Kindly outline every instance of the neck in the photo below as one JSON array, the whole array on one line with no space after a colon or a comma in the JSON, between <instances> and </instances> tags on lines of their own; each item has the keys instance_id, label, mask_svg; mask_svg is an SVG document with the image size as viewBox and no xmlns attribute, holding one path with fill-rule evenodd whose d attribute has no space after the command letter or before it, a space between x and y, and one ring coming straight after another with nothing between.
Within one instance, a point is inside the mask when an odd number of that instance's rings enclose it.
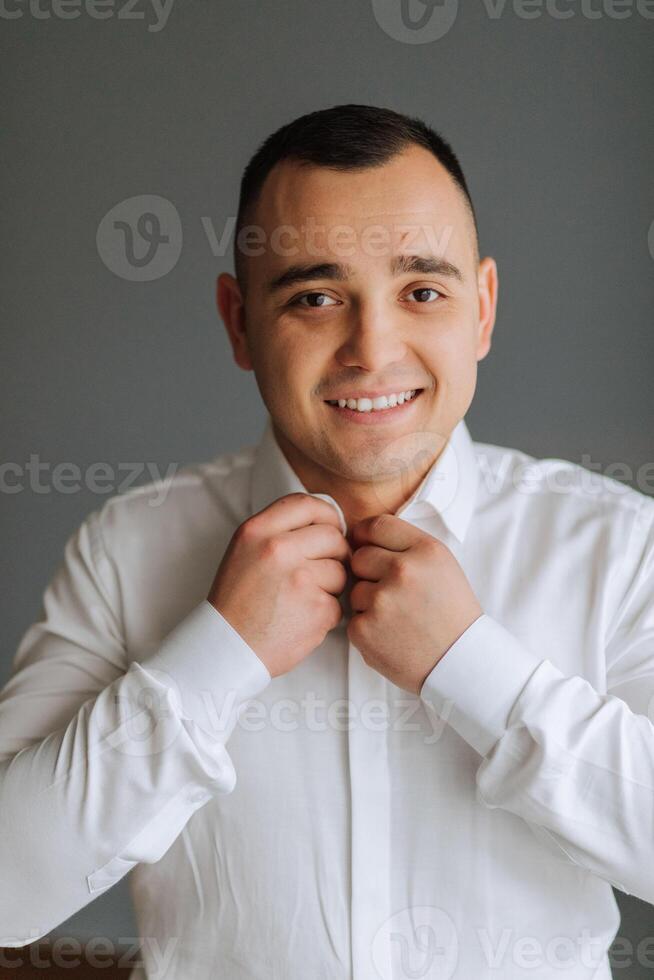
<instances>
[{"instance_id":1,"label":"neck","mask_svg":"<svg viewBox=\"0 0 654 980\"><path fill-rule=\"evenodd\" d=\"M359 481L341 476L308 460L273 426L277 441L287 460L308 492L328 494L338 503L344 515L349 533L354 525L364 519L384 513L395 514L412 495L440 456L443 445L434 458L425 453L420 453L413 465L393 474L387 480Z\"/></svg>"}]
</instances>

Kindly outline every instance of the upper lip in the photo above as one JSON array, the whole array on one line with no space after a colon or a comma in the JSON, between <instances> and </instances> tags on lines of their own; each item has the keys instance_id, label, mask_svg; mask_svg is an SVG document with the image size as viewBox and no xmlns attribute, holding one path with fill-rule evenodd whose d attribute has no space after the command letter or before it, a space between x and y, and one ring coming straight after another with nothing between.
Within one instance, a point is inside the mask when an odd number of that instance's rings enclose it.
<instances>
[{"instance_id":1,"label":"upper lip","mask_svg":"<svg viewBox=\"0 0 654 980\"><path fill-rule=\"evenodd\" d=\"M335 401L343 398L348 399L368 398L372 399L378 397L387 396L391 394L397 394L408 391L417 391L422 390L419 386L410 387L396 387L383 390L378 390L367 392L349 392L341 394L335 394L324 400L329 401Z\"/></svg>"}]
</instances>

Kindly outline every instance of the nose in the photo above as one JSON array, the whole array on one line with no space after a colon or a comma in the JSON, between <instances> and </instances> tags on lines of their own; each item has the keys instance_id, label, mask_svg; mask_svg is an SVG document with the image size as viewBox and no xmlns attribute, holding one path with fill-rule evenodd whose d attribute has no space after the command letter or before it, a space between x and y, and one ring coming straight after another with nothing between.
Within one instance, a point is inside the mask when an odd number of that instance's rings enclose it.
<instances>
[{"instance_id":1,"label":"nose","mask_svg":"<svg viewBox=\"0 0 654 980\"><path fill-rule=\"evenodd\" d=\"M406 345L387 310L383 310L378 303L363 305L353 311L346 339L336 353L337 360L345 366L361 368L370 372L378 372L387 365L403 360L407 352Z\"/></svg>"}]
</instances>

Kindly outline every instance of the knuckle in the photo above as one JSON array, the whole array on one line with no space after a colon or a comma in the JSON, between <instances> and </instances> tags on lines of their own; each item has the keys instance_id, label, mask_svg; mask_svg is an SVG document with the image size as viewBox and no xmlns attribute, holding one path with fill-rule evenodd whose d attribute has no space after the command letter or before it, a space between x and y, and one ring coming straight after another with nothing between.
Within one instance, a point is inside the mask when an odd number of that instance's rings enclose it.
<instances>
[{"instance_id":1,"label":"knuckle","mask_svg":"<svg viewBox=\"0 0 654 980\"><path fill-rule=\"evenodd\" d=\"M371 595L369 606L370 610L374 613L377 613L384 609L385 605L385 594L383 589L376 589Z\"/></svg>"},{"instance_id":2,"label":"knuckle","mask_svg":"<svg viewBox=\"0 0 654 980\"><path fill-rule=\"evenodd\" d=\"M259 532L259 523L257 515L248 519L236 528L235 537L245 541L250 541L256 538Z\"/></svg>"},{"instance_id":3,"label":"knuckle","mask_svg":"<svg viewBox=\"0 0 654 980\"><path fill-rule=\"evenodd\" d=\"M373 517L370 523L369 527L372 532L376 532L384 529L388 523L388 515L382 513Z\"/></svg>"},{"instance_id":4,"label":"knuckle","mask_svg":"<svg viewBox=\"0 0 654 980\"><path fill-rule=\"evenodd\" d=\"M314 606L314 613L316 621L319 625L319 630L323 632L331 627L333 616L333 612L329 596L321 590L315 595Z\"/></svg>"},{"instance_id":5,"label":"knuckle","mask_svg":"<svg viewBox=\"0 0 654 980\"><path fill-rule=\"evenodd\" d=\"M331 594L326 592L322 589L320 589L318 595L318 603L322 613L327 619L331 619L334 607L333 603L338 601Z\"/></svg>"},{"instance_id":6,"label":"knuckle","mask_svg":"<svg viewBox=\"0 0 654 980\"><path fill-rule=\"evenodd\" d=\"M296 491L286 495L280 499L290 504L296 504L300 502L305 501L310 495L304 492L300 491Z\"/></svg>"},{"instance_id":7,"label":"knuckle","mask_svg":"<svg viewBox=\"0 0 654 980\"><path fill-rule=\"evenodd\" d=\"M261 546L261 558L267 561L276 562L280 562L286 553L286 543L282 536L274 536L266 539Z\"/></svg>"},{"instance_id":8,"label":"knuckle","mask_svg":"<svg viewBox=\"0 0 654 980\"><path fill-rule=\"evenodd\" d=\"M313 579L309 570L302 566L297 566L292 570L290 578L292 588L295 590L301 591L307 588L312 583Z\"/></svg>"},{"instance_id":9,"label":"knuckle","mask_svg":"<svg viewBox=\"0 0 654 980\"><path fill-rule=\"evenodd\" d=\"M333 608L332 604L336 601L335 597L320 587L317 594L317 600L318 604L323 611L329 614Z\"/></svg>"},{"instance_id":10,"label":"knuckle","mask_svg":"<svg viewBox=\"0 0 654 980\"><path fill-rule=\"evenodd\" d=\"M441 557L445 555L449 550L443 541L434 537L424 543L425 548L434 556Z\"/></svg>"},{"instance_id":11,"label":"knuckle","mask_svg":"<svg viewBox=\"0 0 654 980\"><path fill-rule=\"evenodd\" d=\"M333 525L328 525L332 539L333 539L335 548L338 549L346 550L348 545L346 540L344 537L340 528Z\"/></svg>"},{"instance_id":12,"label":"knuckle","mask_svg":"<svg viewBox=\"0 0 654 980\"><path fill-rule=\"evenodd\" d=\"M352 570L357 575L359 570L363 571L363 564L365 564L365 560L369 550L368 546L363 545L355 550L353 553L350 563Z\"/></svg>"},{"instance_id":13,"label":"knuckle","mask_svg":"<svg viewBox=\"0 0 654 980\"><path fill-rule=\"evenodd\" d=\"M408 564L400 555L391 559L390 566L390 573L395 580L401 582L407 581L410 577L410 569Z\"/></svg>"},{"instance_id":14,"label":"knuckle","mask_svg":"<svg viewBox=\"0 0 654 980\"><path fill-rule=\"evenodd\" d=\"M348 548L347 543L340 530L331 524L324 524L324 532L325 536L324 541L325 547L329 549L329 552L332 557L336 556L345 558Z\"/></svg>"}]
</instances>

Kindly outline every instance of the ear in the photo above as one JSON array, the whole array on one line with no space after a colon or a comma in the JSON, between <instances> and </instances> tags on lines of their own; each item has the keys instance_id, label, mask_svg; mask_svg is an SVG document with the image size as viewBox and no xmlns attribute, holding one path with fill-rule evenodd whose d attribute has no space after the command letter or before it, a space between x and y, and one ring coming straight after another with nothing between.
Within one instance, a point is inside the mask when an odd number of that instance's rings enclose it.
<instances>
[{"instance_id":1,"label":"ear","mask_svg":"<svg viewBox=\"0 0 654 980\"><path fill-rule=\"evenodd\" d=\"M478 279L479 309L479 322L477 342L477 361L483 359L491 348L491 339L496 317L498 290L498 280L496 263L494 259L487 257L479 262Z\"/></svg>"},{"instance_id":2,"label":"ear","mask_svg":"<svg viewBox=\"0 0 654 980\"><path fill-rule=\"evenodd\" d=\"M245 324L245 309L242 295L238 282L235 277L228 273L222 273L217 277L216 288L216 298L218 310L226 328L233 352L235 362L244 370L253 370Z\"/></svg>"}]
</instances>

